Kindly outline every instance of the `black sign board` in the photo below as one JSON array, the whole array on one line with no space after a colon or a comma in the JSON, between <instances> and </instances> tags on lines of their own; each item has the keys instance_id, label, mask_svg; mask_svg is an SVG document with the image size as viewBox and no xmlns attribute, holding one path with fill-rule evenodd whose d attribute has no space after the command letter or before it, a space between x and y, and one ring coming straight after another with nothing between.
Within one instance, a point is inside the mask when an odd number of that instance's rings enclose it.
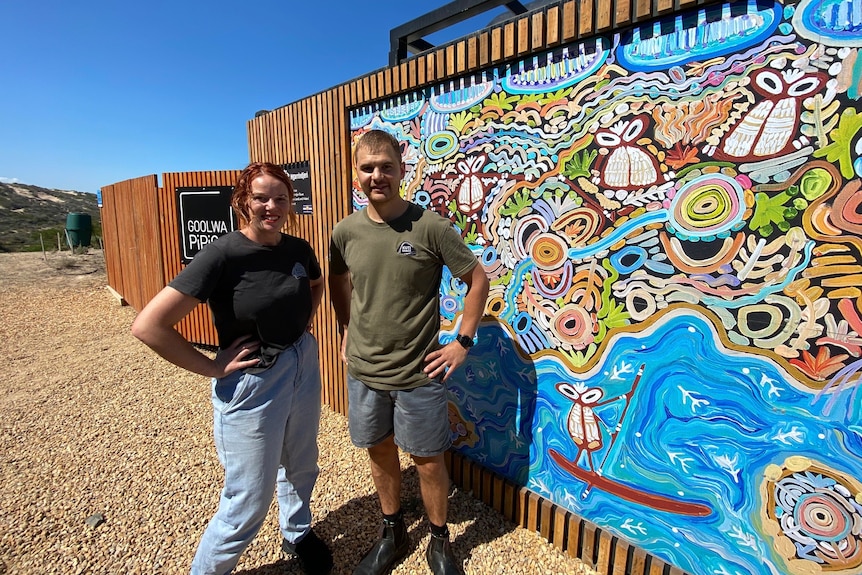
<instances>
[{"instance_id":1,"label":"black sign board","mask_svg":"<svg viewBox=\"0 0 862 575\"><path fill-rule=\"evenodd\" d=\"M282 166L290 177L292 181L294 189L294 210L297 215L312 215L313 209L311 191L311 184L309 170L309 161L287 164Z\"/></svg>"},{"instance_id":2,"label":"black sign board","mask_svg":"<svg viewBox=\"0 0 862 575\"><path fill-rule=\"evenodd\" d=\"M181 243L181 262L187 264L207 244L221 236L236 229L237 223L235 215L230 205L233 186L208 186L206 187L182 187L176 189L178 212L178 220Z\"/></svg>"}]
</instances>

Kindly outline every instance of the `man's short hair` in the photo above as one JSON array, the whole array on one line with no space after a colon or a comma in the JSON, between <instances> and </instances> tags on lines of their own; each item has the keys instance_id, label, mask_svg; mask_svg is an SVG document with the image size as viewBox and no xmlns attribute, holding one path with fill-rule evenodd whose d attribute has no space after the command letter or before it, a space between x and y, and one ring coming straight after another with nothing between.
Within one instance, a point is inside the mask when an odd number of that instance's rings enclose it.
<instances>
[{"instance_id":1,"label":"man's short hair","mask_svg":"<svg viewBox=\"0 0 862 575\"><path fill-rule=\"evenodd\" d=\"M369 150L373 152L379 151L388 147L393 151L397 157L401 158L401 148L399 140L388 132L378 129L374 129L367 132L360 137L355 145L353 153L353 159L355 164L357 152L361 149Z\"/></svg>"}]
</instances>

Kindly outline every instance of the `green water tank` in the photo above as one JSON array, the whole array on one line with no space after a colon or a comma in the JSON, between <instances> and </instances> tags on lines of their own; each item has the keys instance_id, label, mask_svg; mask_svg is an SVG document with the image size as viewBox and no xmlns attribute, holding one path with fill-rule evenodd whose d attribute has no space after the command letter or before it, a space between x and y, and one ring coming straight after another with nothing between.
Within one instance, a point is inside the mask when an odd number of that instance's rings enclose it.
<instances>
[{"instance_id":1,"label":"green water tank","mask_svg":"<svg viewBox=\"0 0 862 575\"><path fill-rule=\"evenodd\" d=\"M74 247L87 246L91 246L92 224L91 216L86 213L68 213L66 221L66 229L71 243Z\"/></svg>"}]
</instances>

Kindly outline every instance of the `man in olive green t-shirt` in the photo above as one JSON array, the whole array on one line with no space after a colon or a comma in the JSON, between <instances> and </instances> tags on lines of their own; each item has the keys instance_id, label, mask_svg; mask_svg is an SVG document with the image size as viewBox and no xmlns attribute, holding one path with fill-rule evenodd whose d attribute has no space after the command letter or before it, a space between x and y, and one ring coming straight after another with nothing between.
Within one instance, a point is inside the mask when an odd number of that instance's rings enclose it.
<instances>
[{"instance_id":1,"label":"man in olive green t-shirt","mask_svg":"<svg viewBox=\"0 0 862 575\"><path fill-rule=\"evenodd\" d=\"M433 575L460 575L462 568L451 552L447 523L449 478L443 455L450 445L445 379L465 360L484 310L490 284L483 269L449 221L400 197L400 186L405 170L397 139L382 130L372 130L363 135L353 152L357 178L369 205L338 223L332 233L329 282L332 300L342 335L342 357L347 363L350 436L355 446L368 449L372 473L384 517L382 535L356 567L353 575L384 575L408 552L409 542L401 511L399 447L411 455L416 466L432 536L425 554ZM468 286L457 338L445 346L439 346L439 290L444 265Z\"/></svg>"}]
</instances>

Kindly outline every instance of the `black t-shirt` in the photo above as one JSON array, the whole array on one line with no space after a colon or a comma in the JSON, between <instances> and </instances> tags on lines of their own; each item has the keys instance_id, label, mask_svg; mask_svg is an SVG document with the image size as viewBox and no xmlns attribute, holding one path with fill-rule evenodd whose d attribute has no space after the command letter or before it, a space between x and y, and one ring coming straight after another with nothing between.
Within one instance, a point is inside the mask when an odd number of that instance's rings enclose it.
<instances>
[{"instance_id":1,"label":"black t-shirt","mask_svg":"<svg viewBox=\"0 0 862 575\"><path fill-rule=\"evenodd\" d=\"M194 258L169 284L174 289L208 303L212 312L220 346L225 347L241 336L250 335L261 342L259 369L268 367L273 363L279 352L293 344L305 331L310 318L312 304L310 282L321 277L320 266L311 247L305 240L284 234L279 245L266 246L254 242L236 230L205 246Z\"/></svg>"}]
</instances>

